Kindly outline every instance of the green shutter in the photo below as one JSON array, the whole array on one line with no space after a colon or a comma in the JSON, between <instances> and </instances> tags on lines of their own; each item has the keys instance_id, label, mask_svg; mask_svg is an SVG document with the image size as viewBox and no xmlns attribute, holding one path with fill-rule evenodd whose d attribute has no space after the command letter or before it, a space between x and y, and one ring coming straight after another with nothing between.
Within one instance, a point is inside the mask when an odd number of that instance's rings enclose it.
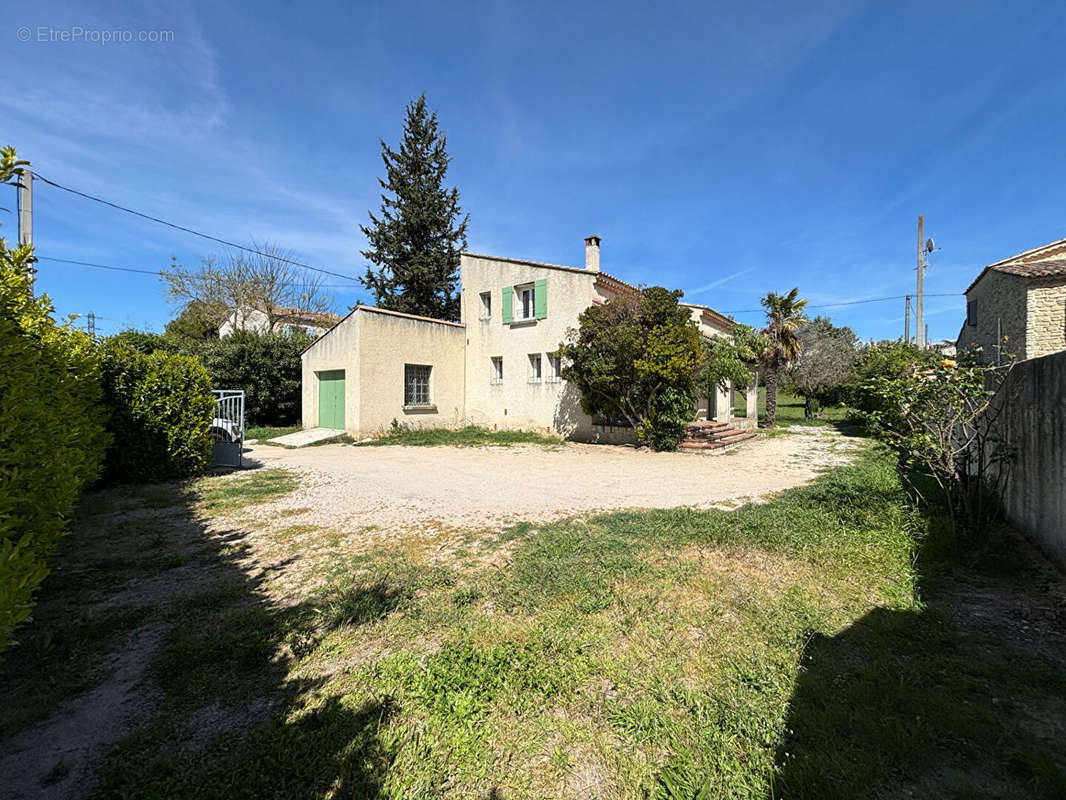
<instances>
[{"instance_id":1,"label":"green shutter","mask_svg":"<svg viewBox=\"0 0 1066 800\"><path fill-rule=\"evenodd\" d=\"M547 314L546 305L546 279L536 279L534 286L534 315L536 319L545 319Z\"/></svg>"},{"instance_id":2,"label":"green shutter","mask_svg":"<svg viewBox=\"0 0 1066 800\"><path fill-rule=\"evenodd\" d=\"M502 320L504 324L510 324L513 320L513 310L512 312L514 290L512 286L507 286L502 289Z\"/></svg>"}]
</instances>

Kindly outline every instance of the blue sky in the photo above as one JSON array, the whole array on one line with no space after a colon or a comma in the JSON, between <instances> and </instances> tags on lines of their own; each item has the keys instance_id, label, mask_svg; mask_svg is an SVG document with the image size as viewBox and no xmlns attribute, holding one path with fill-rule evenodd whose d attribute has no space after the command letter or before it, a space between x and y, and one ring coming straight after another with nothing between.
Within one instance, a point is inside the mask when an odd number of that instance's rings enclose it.
<instances>
[{"instance_id":1,"label":"blue sky","mask_svg":"<svg viewBox=\"0 0 1066 800\"><path fill-rule=\"evenodd\" d=\"M253 3L57 4L37 1L8 8L0 35L0 143L13 143L41 174L69 186L232 241L271 240L310 263L355 276L363 272L361 224L378 201L379 139L398 141L404 105L422 91L439 114L453 160L450 175L470 215L469 250L581 266L585 234L601 235L603 269L626 280L686 289L687 298L756 323L759 296L798 285L813 306L912 292L918 213L939 245L925 283L930 294L962 292L984 263L1066 236L1066 50L1060 46L1066 3L557 3ZM34 235L40 255L151 270L219 252L212 244L37 184ZM172 314L156 278L41 261L39 282L62 314L96 312L102 333L132 326L159 329ZM824 309L867 339L902 335L903 300ZM121 43L38 41L75 30L173 30L171 42ZM954 338L964 315L962 297L930 297L925 308L932 338ZM335 290L339 310L369 296L354 284ZM15 238L15 215L0 211L6 237ZM21 26L31 29L31 42L17 41Z\"/></svg>"}]
</instances>

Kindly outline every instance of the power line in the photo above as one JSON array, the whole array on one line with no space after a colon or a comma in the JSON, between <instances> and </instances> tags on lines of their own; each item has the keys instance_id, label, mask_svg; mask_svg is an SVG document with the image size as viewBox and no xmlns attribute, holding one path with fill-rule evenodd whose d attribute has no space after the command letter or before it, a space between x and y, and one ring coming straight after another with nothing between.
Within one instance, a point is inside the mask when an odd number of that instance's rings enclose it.
<instances>
[{"instance_id":1,"label":"power line","mask_svg":"<svg viewBox=\"0 0 1066 800\"><path fill-rule=\"evenodd\" d=\"M805 307L811 309L836 307L872 303L906 299L906 295L895 296L826 304L810 305ZM724 314L762 313L766 310L762 308L754 309L724 311L718 312ZM965 293L944 293L934 294L926 293L924 297L952 297L963 296Z\"/></svg>"},{"instance_id":2,"label":"power line","mask_svg":"<svg viewBox=\"0 0 1066 800\"><path fill-rule=\"evenodd\" d=\"M355 282L359 280L350 276L264 252L238 244L128 208L104 199L58 184L34 171L33 176L56 188L81 197L171 228L240 250L265 257L313 271Z\"/></svg>"},{"instance_id":3,"label":"power line","mask_svg":"<svg viewBox=\"0 0 1066 800\"><path fill-rule=\"evenodd\" d=\"M73 260L42 256L37 256L37 260L44 261L49 261L59 263L117 271L149 275L159 277L166 273L164 270L151 270L118 266ZM348 289L353 288L348 284L322 284L319 288L341 288ZM283 283L278 285L289 286L301 286L304 284L299 284Z\"/></svg>"}]
</instances>

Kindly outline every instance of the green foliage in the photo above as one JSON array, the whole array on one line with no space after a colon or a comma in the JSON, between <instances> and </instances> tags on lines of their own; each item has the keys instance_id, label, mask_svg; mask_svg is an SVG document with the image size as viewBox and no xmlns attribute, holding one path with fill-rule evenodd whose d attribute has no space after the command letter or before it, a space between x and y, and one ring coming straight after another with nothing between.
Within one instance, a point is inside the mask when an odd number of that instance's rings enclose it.
<instances>
[{"instance_id":1,"label":"green foliage","mask_svg":"<svg viewBox=\"0 0 1066 800\"><path fill-rule=\"evenodd\" d=\"M877 408L868 414L868 422L899 454L902 464L933 478L945 493L954 523L961 531L983 533L999 513L998 499L1012 455L998 440L998 419L1004 400L997 404L992 402L996 390L1006 379L1008 372L984 365L959 363L951 359L942 359L931 366L912 369L903 375L874 377L867 382L866 389L875 400Z\"/></svg>"},{"instance_id":2,"label":"green foliage","mask_svg":"<svg viewBox=\"0 0 1066 800\"><path fill-rule=\"evenodd\" d=\"M567 340L560 347L560 353L567 363L562 372L563 378L574 383L582 393L582 409L590 415L625 419L636 431L641 442L657 449L674 450L683 435L685 424L694 418L699 376L704 364L705 353L697 327L679 302L681 292L652 287L643 290L638 297L620 296L605 304L588 308L579 317L579 330L569 330Z\"/></svg>"},{"instance_id":3,"label":"green foliage","mask_svg":"<svg viewBox=\"0 0 1066 800\"><path fill-rule=\"evenodd\" d=\"M446 139L439 131L436 112L428 112L424 94L407 106L403 140L398 152L381 141L382 156L388 179L378 181L384 191L380 218L370 214L371 226L360 226L370 246L362 253L378 270L368 269L361 283L373 292L378 307L457 322L459 318L458 271L461 251L466 247L466 229L469 217L461 212L457 188L445 189L444 184L450 159L446 150Z\"/></svg>"},{"instance_id":4,"label":"green foliage","mask_svg":"<svg viewBox=\"0 0 1066 800\"><path fill-rule=\"evenodd\" d=\"M794 287L788 294L780 295L771 291L760 301L766 310L767 323L763 332L766 342L765 348L759 356L765 371L766 399L765 424L772 427L776 420L776 398L780 371L788 366L798 358L803 346L798 334L800 325L806 320L803 310L807 303L806 299L798 299L798 287Z\"/></svg>"},{"instance_id":5,"label":"green foliage","mask_svg":"<svg viewBox=\"0 0 1066 800\"><path fill-rule=\"evenodd\" d=\"M229 309L222 303L195 299L189 301L177 316L165 325L165 334L177 340L208 341L218 339L218 329L229 315Z\"/></svg>"},{"instance_id":6,"label":"green foliage","mask_svg":"<svg viewBox=\"0 0 1066 800\"><path fill-rule=\"evenodd\" d=\"M238 331L224 338L204 343L199 349L199 356L210 377L213 388L245 390L245 425L272 426L287 426L299 422L301 413L302 371L301 352L315 340L306 331L298 330L291 333L272 333L262 334L250 331Z\"/></svg>"},{"instance_id":7,"label":"green foliage","mask_svg":"<svg viewBox=\"0 0 1066 800\"><path fill-rule=\"evenodd\" d=\"M924 349L913 343L906 343L901 340L876 342L860 349L851 376L841 388L841 401L860 412L863 419L870 413L887 410L883 398L872 389L870 381L878 378L893 379L903 378L926 366L932 366L940 357L935 351Z\"/></svg>"},{"instance_id":8,"label":"green foliage","mask_svg":"<svg viewBox=\"0 0 1066 800\"><path fill-rule=\"evenodd\" d=\"M209 430L214 408L214 400L208 375L199 362L188 356L157 351L147 354L140 353L119 342L107 341L103 347L102 370L105 401L109 414L107 426L113 438L106 459L105 474L107 479L118 482L155 481L192 476L204 472L210 461L212 439Z\"/></svg>"},{"instance_id":9,"label":"green foliage","mask_svg":"<svg viewBox=\"0 0 1066 800\"><path fill-rule=\"evenodd\" d=\"M49 298L32 296L32 247L8 248L0 237L0 431L0 652L12 643L14 628L30 619L34 594L48 572L47 562L57 539L66 532L67 518L83 487L97 477L107 440L103 430L97 357L90 338L68 325L57 325ZM16 180L16 171L27 164L18 160L12 147L0 150L0 184Z\"/></svg>"},{"instance_id":10,"label":"green foliage","mask_svg":"<svg viewBox=\"0 0 1066 800\"><path fill-rule=\"evenodd\" d=\"M833 393L849 379L858 356L857 350L858 340L851 328L834 326L828 318L819 316L802 324L799 329L800 352L788 374L788 382L791 388L805 400L805 418L812 419L822 402L832 401Z\"/></svg>"},{"instance_id":11,"label":"green foliage","mask_svg":"<svg viewBox=\"0 0 1066 800\"><path fill-rule=\"evenodd\" d=\"M109 345L125 347L142 354L147 355L158 350L166 352L178 352L178 346L176 342L165 334L160 334L150 331L144 331L133 329L128 329L105 338Z\"/></svg>"},{"instance_id":12,"label":"green foliage","mask_svg":"<svg viewBox=\"0 0 1066 800\"><path fill-rule=\"evenodd\" d=\"M557 447L562 445L561 440L557 437L526 431L513 430L493 431L473 425L457 429L423 428L410 428L397 423L388 434L364 442L360 442L355 446L382 446L386 445L471 447L480 446L504 446L518 444L537 444Z\"/></svg>"}]
</instances>

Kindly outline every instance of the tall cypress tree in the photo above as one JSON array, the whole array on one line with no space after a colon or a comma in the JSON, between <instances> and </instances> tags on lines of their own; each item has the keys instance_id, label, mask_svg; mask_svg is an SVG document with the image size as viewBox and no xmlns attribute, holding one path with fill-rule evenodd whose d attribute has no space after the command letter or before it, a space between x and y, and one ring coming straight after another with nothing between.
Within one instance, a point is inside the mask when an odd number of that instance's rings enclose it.
<instances>
[{"instance_id":1,"label":"tall cypress tree","mask_svg":"<svg viewBox=\"0 0 1066 800\"><path fill-rule=\"evenodd\" d=\"M374 293L376 304L382 308L454 321L459 319L458 269L461 251L465 248L468 217L460 209L458 190L445 188L444 182L449 162L444 135L439 131L436 112L428 113L424 94L407 106L403 138L399 151L394 151L382 140L382 156L386 169L386 179L379 182L383 190L380 217L370 213L371 226L360 226L369 243L369 249L361 252L377 269L369 268L360 282Z\"/></svg>"}]
</instances>

